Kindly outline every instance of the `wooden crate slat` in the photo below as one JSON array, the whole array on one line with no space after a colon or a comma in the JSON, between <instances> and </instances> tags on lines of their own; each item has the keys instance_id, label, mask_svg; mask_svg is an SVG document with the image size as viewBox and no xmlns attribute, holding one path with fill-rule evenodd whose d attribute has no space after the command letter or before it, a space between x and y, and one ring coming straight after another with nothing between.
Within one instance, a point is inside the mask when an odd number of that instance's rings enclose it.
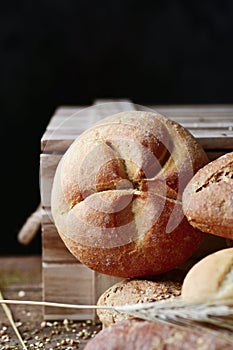
<instances>
[{"instance_id":1,"label":"wooden crate slat","mask_svg":"<svg viewBox=\"0 0 233 350\"><path fill-rule=\"evenodd\" d=\"M222 132L216 131L215 133L215 130L211 131L211 136L204 131L203 132L199 130L198 131L194 130L192 130L192 132L193 136L197 139L205 150L210 150L219 149L219 150L223 149L228 150L232 150L233 148L233 131L226 131Z\"/></svg>"},{"instance_id":2,"label":"wooden crate slat","mask_svg":"<svg viewBox=\"0 0 233 350\"><path fill-rule=\"evenodd\" d=\"M220 111L209 108L201 111L196 107L195 107L189 111L182 107L178 109L174 106L169 109L165 106L142 106L141 108L137 108L137 106L135 103L135 110L142 110L154 112L158 112L166 115L173 116L177 118L181 117L186 118L192 119L191 118L202 120L206 118L207 119L212 119L212 118L216 119L217 117L221 119L221 117L227 119L232 117L232 112L233 106L227 111ZM82 117L82 113L78 113L78 112L87 110L88 106L81 107L77 106L71 109L69 107L56 110L53 114L57 116L58 120L62 121L68 117L78 118ZM49 125L52 120L47 124Z\"/></svg>"},{"instance_id":3,"label":"wooden crate slat","mask_svg":"<svg viewBox=\"0 0 233 350\"><path fill-rule=\"evenodd\" d=\"M225 127L223 131L221 127L220 126L220 131L218 128L216 131L217 126L214 126L214 129L210 128L210 130L205 127L204 128L193 125L192 126L190 125L189 127L192 134L196 137L202 139L203 135L210 138L221 137L233 137L233 130L231 130L231 127ZM73 140L73 142L75 138L79 136L81 131L77 129L77 130L70 129L68 130L64 129L61 130L48 132L47 134L49 138L50 139L46 142L64 140L64 137L67 137L68 140ZM86 130L83 126L82 131Z\"/></svg>"},{"instance_id":4,"label":"wooden crate slat","mask_svg":"<svg viewBox=\"0 0 233 350\"><path fill-rule=\"evenodd\" d=\"M151 111L157 112L156 111L167 116L168 117L184 124L189 123L222 123L220 122L228 123L232 123L233 113L233 106L229 113L216 113L213 111L203 111L202 115L201 113L195 110L190 113L184 112L181 107L178 111L172 110L166 110L166 108L156 108ZM67 113L62 113L62 114L55 112L54 116L51 119L46 129L54 129L58 127L63 128L70 128L77 125L78 122L83 122L87 121L88 115L86 117L85 113L82 113L82 109L77 107L76 110L74 108L71 113L67 107ZM94 121L96 117L94 114Z\"/></svg>"},{"instance_id":5,"label":"wooden crate slat","mask_svg":"<svg viewBox=\"0 0 233 350\"><path fill-rule=\"evenodd\" d=\"M232 123L232 114L227 116L217 115L216 116L211 114L208 115L204 114L202 116L194 115L193 116L189 115L183 115L182 113L178 115L177 115L170 112L166 114L166 116L178 122L183 124L185 126L191 123L195 123L204 124L202 123L216 124L218 125L222 123L229 124L227 123ZM55 114L56 117L51 119L50 123L47 128L47 130L53 130L59 127L63 129L68 129L78 125L80 123L84 123L86 119L85 115L84 118L81 113L73 114L72 117L67 118L67 116L59 115ZM160 113L165 115L162 110L161 109Z\"/></svg>"},{"instance_id":6,"label":"wooden crate slat","mask_svg":"<svg viewBox=\"0 0 233 350\"><path fill-rule=\"evenodd\" d=\"M61 264L51 263L51 264L43 262L42 264L43 270L43 300L53 302L77 304L91 304L95 303L95 294L93 280L93 272L85 266L79 263L73 264ZM44 307L44 315L45 319L63 319L67 316L71 319L76 319L80 320L88 318L95 319L95 311L91 310L79 310L62 308Z\"/></svg>"},{"instance_id":7,"label":"wooden crate slat","mask_svg":"<svg viewBox=\"0 0 233 350\"><path fill-rule=\"evenodd\" d=\"M208 134L206 130L189 130L194 135L204 148L213 149L217 148L224 149L231 149L233 142L233 130L211 130ZM64 135L60 133L59 135L52 135L50 140L43 143L45 149L46 147L46 152L65 152L70 145L71 145L74 140L74 135L70 135L66 133L66 140L63 139Z\"/></svg>"},{"instance_id":8,"label":"wooden crate slat","mask_svg":"<svg viewBox=\"0 0 233 350\"><path fill-rule=\"evenodd\" d=\"M90 305L96 304L98 298L104 291L115 283L122 280L116 277L112 277L94 272L85 266L79 263L69 263L63 264L57 263L48 263L42 262L43 272L43 300L45 301L65 303L85 305L85 304ZM95 310L81 310L64 308L44 307L44 318L48 320L57 319L57 320L66 318L79 320L90 319L97 319Z\"/></svg>"},{"instance_id":9,"label":"wooden crate slat","mask_svg":"<svg viewBox=\"0 0 233 350\"><path fill-rule=\"evenodd\" d=\"M196 129L202 130L202 129L210 131L211 134L212 129L221 130L225 130L232 131L233 127L233 119L232 117L232 121L224 122L210 121L212 122L183 122L182 125L189 130Z\"/></svg>"},{"instance_id":10,"label":"wooden crate slat","mask_svg":"<svg viewBox=\"0 0 233 350\"><path fill-rule=\"evenodd\" d=\"M146 105L146 106L134 104L136 110L139 109L145 109L159 112L165 114L169 113L170 117L173 116L177 118L181 117L182 118L187 118L191 120L192 117L197 118L201 120L206 118L210 120L213 118L215 119L220 117L227 118L232 118L233 110L233 105L223 105L225 106L217 105L202 105L204 106L196 105L182 105L178 106L174 105L166 106L168 105ZM79 110L84 110L91 106L60 106L54 111L54 115L59 119L63 120L65 116L71 116L72 114L76 114ZM130 102L128 99L122 102L125 103ZM114 101L120 104L122 101ZM108 107L106 103L105 108Z\"/></svg>"},{"instance_id":11,"label":"wooden crate slat","mask_svg":"<svg viewBox=\"0 0 233 350\"><path fill-rule=\"evenodd\" d=\"M219 130L227 130L232 131L233 129L233 119L232 117L232 121L224 122L213 121L209 122L197 122L188 120L186 123L185 121L179 124L183 125L185 128L190 129L198 129L203 130L201 129L210 130L214 129ZM79 122L75 120L76 124L67 126L67 125L62 126L62 132L64 135L65 131L68 134L75 135L74 128L78 123ZM47 131L51 133L52 137L56 136L56 128L52 127L49 127Z\"/></svg>"},{"instance_id":12,"label":"wooden crate slat","mask_svg":"<svg viewBox=\"0 0 233 350\"><path fill-rule=\"evenodd\" d=\"M54 133L53 131L52 133L48 130L41 139L41 146L42 152L47 152L47 153L51 152L60 153L64 153L72 143L74 140L79 134L75 132L75 135L66 135L66 139L63 139L64 135L64 133L60 132L61 131Z\"/></svg>"},{"instance_id":13,"label":"wooden crate slat","mask_svg":"<svg viewBox=\"0 0 233 350\"><path fill-rule=\"evenodd\" d=\"M54 177L57 166L59 162L62 157L62 154L41 154L40 157L40 187L41 203L43 207L49 207L51 202L51 190Z\"/></svg>"},{"instance_id":14,"label":"wooden crate slat","mask_svg":"<svg viewBox=\"0 0 233 350\"><path fill-rule=\"evenodd\" d=\"M212 114L223 113L228 114L226 113L232 114L233 104L194 104L170 105L149 104L147 107L153 109L162 109L165 111L171 111L176 113L180 113L180 112L192 114L197 113L207 113L207 112Z\"/></svg>"},{"instance_id":15,"label":"wooden crate slat","mask_svg":"<svg viewBox=\"0 0 233 350\"><path fill-rule=\"evenodd\" d=\"M178 122L189 130L200 142L203 146L209 149L213 148L228 149L232 148L233 140L233 106L225 107L218 106L214 107L202 106L187 107L183 106L179 107L172 106L169 108L165 106L151 106L154 110L166 115L170 118ZM101 108L96 106L97 110L89 109L80 109L79 107L67 108L64 107L57 111L51 119L46 131L43 136L41 141L41 145L43 152L64 152L79 135L88 128L92 126L95 122L107 115L124 110L125 110L125 102L113 102L100 104ZM126 102L132 110L137 109L137 105Z\"/></svg>"},{"instance_id":16,"label":"wooden crate slat","mask_svg":"<svg viewBox=\"0 0 233 350\"><path fill-rule=\"evenodd\" d=\"M49 207L42 207L41 222L42 226L48 224L54 224L54 223L51 212L51 208Z\"/></svg>"},{"instance_id":17,"label":"wooden crate slat","mask_svg":"<svg viewBox=\"0 0 233 350\"><path fill-rule=\"evenodd\" d=\"M57 151L57 147L54 143L55 140L60 140L76 138L78 135L98 121L109 115L125 111L125 107L128 110L135 110L134 104L127 100L124 101L112 100L111 103L101 103L101 100L97 100L96 103L88 108L83 109L80 111L75 112L72 114L80 114L81 119L77 119L78 123L74 125L74 128L70 130L70 133L64 135L62 128L65 122L69 122L73 123L72 116L67 116L61 124L57 129L51 131L47 128L41 140L41 150L44 152L50 152L53 146L55 146L54 151Z\"/></svg>"},{"instance_id":18,"label":"wooden crate slat","mask_svg":"<svg viewBox=\"0 0 233 350\"><path fill-rule=\"evenodd\" d=\"M190 130L190 131L197 140L201 143L204 148L213 149L217 148L220 149L233 149L233 130L199 130ZM43 148L46 149L46 152L56 152L58 153L65 152L75 139L73 135L66 135L66 140L63 139L65 133L58 132L60 133L57 135L52 135L49 141L42 140Z\"/></svg>"},{"instance_id":19,"label":"wooden crate slat","mask_svg":"<svg viewBox=\"0 0 233 350\"><path fill-rule=\"evenodd\" d=\"M77 263L78 261L69 251L60 237L54 224L45 224L43 225L42 226L42 259L44 262L65 263Z\"/></svg>"}]
</instances>

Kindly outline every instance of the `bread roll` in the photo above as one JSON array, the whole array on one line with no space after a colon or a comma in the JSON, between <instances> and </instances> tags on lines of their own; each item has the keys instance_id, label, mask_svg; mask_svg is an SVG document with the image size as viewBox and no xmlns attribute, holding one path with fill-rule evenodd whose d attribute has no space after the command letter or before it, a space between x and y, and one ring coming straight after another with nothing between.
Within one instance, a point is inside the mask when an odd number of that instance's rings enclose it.
<instances>
[{"instance_id":1,"label":"bread roll","mask_svg":"<svg viewBox=\"0 0 233 350\"><path fill-rule=\"evenodd\" d=\"M224 339L222 339L214 333L203 331L201 332L194 329L183 329L173 326L154 322L130 320L125 320L108 327L100 331L94 338L89 341L85 347L85 350L147 350L221 350L232 350L233 343Z\"/></svg>"},{"instance_id":2,"label":"bread roll","mask_svg":"<svg viewBox=\"0 0 233 350\"><path fill-rule=\"evenodd\" d=\"M182 283L181 282L165 281L156 281L141 279L127 279L122 281L115 284L103 293L98 300L97 305L102 306L120 306L128 304L146 303L160 300L178 296L180 295ZM131 318L132 316L112 310L104 309L97 309L97 314L104 327L108 326L123 320L127 318Z\"/></svg>"},{"instance_id":3,"label":"bread roll","mask_svg":"<svg viewBox=\"0 0 233 350\"><path fill-rule=\"evenodd\" d=\"M187 274L184 280L181 294L183 299L188 302L203 302L220 301L224 302L231 301L233 304L233 248L226 248L207 256L194 265Z\"/></svg>"},{"instance_id":4,"label":"bread roll","mask_svg":"<svg viewBox=\"0 0 233 350\"><path fill-rule=\"evenodd\" d=\"M133 111L120 113L104 119L78 137L69 148L58 165L53 184L51 202L52 215L59 233L68 248L75 257L90 268L101 273L122 277L135 277L159 274L175 267L190 257L203 239L203 235L189 224L183 214L181 199L184 188L197 170L209 161L202 147L186 129L171 120L155 113Z\"/></svg>"},{"instance_id":5,"label":"bread roll","mask_svg":"<svg viewBox=\"0 0 233 350\"><path fill-rule=\"evenodd\" d=\"M198 171L191 180L186 187L183 194L183 210L190 224L194 227L199 229L204 232L209 233L231 239L233 239L233 152L230 152L209 163Z\"/></svg>"}]
</instances>

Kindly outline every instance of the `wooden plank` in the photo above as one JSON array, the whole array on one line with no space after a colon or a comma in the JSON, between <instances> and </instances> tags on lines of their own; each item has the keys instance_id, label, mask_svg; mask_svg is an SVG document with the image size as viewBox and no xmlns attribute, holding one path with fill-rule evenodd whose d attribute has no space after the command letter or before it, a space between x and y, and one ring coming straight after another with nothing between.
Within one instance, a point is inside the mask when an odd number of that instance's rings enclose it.
<instances>
[{"instance_id":1,"label":"wooden plank","mask_svg":"<svg viewBox=\"0 0 233 350\"><path fill-rule=\"evenodd\" d=\"M200 128L200 129L204 128L208 129L209 128L222 128L231 129L233 122L233 117L231 116L227 117L211 116L200 117L196 116L191 117L186 115L182 116L183 115L176 116L168 115L166 116L181 124L187 128ZM71 118L64 120L65 116L54 115L51 120L51 121L46 130L46 132L54 133L57 129L66 130L69 134L74 128L81 129L80 125L86 122L86 119L78 115L75 115Z\"/></svg>"},{"instance_id":2,"label":"wooden plank","mask_svg":"<svg viewBox=\"0 0 233 350\"><path fill-rule=\"evenodd\" d=\"M78 263L78 261L69 251L66 247L64 243L61 239L59 235L55 226L56 225L50 224L46 224L48 225L42 225L42 259L44 262L65 263L63 262L74 263Z\"/></svg>"},{"instance_id":3,"label":"wooden plank","mask_svg":"<svg viewBox=\"0 0 233 350\"><path fill-rule=\"evenodd\" d=\"M163 111L163 113L172 113L178 115L182 114L191 115L198 115L202 116L203 114L208 115L224 115L222 116L229 115L233 116L232 115L233 108L233 104L202 104L200 105L196 104L192 105L194 104L170 105L157 105L154 104L145 106L153 110Z\"/></svg>"},{"instance_id":4,"label":"wooden plank","mask_svg":"<svg viewBox=\"0 0 233 350\"><path fill-rule=\"evenodd\" d=\"M181 112L177 114L171 111L164 113L162 108L161 111L156 111L182 124L183 126L188 127L193 124L199 126L208 127L209 123L211 125L227 127L232 126L233 120L233 111L229 114L224 116L224 115L204 113L202 115L194 114L184 114ZM86 116L79 112L80 113L74 113L69 117L65 116L67 115L54 114L49 123L47 127L47 130L53 131L59 128L60 129L69 130L75 127L78 128L78 126L88 121ZM92 126L92 120L90 123Z\"/></svg>"},{"instance_id":5,"label":"wooden plank","mask_svg":"<svg viewBox=\"0 0 233 350\"><path fill-rule=\"evenodd\" d=\"M51 193L52 185L56 169L59 162L62 157L62 154L58 155L59 154L41 154L40 157L40 187L41 203L43 207L48 207L50 206L51 198Z\"/></svg>"},{"instance_id":6,"label":"wooden plank","mask_svg":"<svg viewBox=\"0 0 233 350\"><path fill-rule=\"evenodd\" d=\"M184 122L181 124L185 127L190 130L195 129L200 130L204 129L210 131L211 134L212 129L215 130L225 130L232 131L233 125L233 117L231 121L225 122L227 121L222 122L214 121L214 120L202 122L189 122L191 121Z\"/></svg>"},{"instance_id":7,"label":"wooden plank","mask_svg":"<svg viewBox=\"0 0 233 350\"><path fill-rule=\"evenodd\" d=\"M134 110L145 110L153 112L158 112L171 118L175 120L181 120L193 122L217 122L224 121L228 122L232 121L233 109L233 105L226 107L221 107L217 105L215 107L207 106L200 107L196 106L178 106L173 105L169 106L164 105L141 106L134 103ZM74 107L66 106L68 107L63 106L58 108L54 113L48 125L48 127L53 127L58 125L54 124L57 119L60 123L64 121L65 117L73 117L71 118L67 118L67 120L64 124L64 126L72 125L73 120L82 118L81 120L85 118L85 113L83 118L81 113L78 112L83 111L89 107L72 106ZM57 118L52 118L55 116Z\"/></svg>"},{"instance_id":8,"label":"wooden plank","mask_svg":"<svg viewBox=\"0 0 233 350\"><path fill-rule=\"evenodd\" d=\"M93 271L81 264L75 263L77 264L57 264L55 263L51 264L43 262L42 264L43 268L43 272L42 276L43 280L43 300L54 302L78 304L91 304L95 303L95 298L93 280ZM95 319L95 311L91 310L85 310L65 309L46 307L44 309L44 316L46 320L51 319L63 319L69 316L69 319L74 319L78 320L87 319Z\"/></svg>"},{"instance_id":9,"label":"wooden plank","mask_svg":"<svg viewBox=\"0 0 233 350\"><path fill-rule=\"evenodd\" d=\"M128 111L129 110L134 110L134 104L127 100L123 101L114 100L108 101L111 103L101 103L101 99L100 101L96 101L96 104L84 109L77 109L77 112L72 111L72 113L70 116L66 116L62 122L58 126L51 130L47 129L42 137L41 142L41 148L42 152L49 152L54 151L59 152L63 151L68 148L74 139L84 131L98 121L109 115L124 111L126 107ZM69 133L66 138L66 132L64 136L62 126L67 123L71 123L72 127ZM55 122L53 117L49 124L49 126ZM79 117L73 120L74 115ZM68 146L67 148L67 143L63 142L67 140L68 142Z\"/></svg>"},{"instance_id":10,"label":"wooden plank","mask_svg":"<svg viewBox=\"0 0 233 350\"><path fill-rule=\"evenodd\" d=\"M42 235L42 261L46 263L50 263L71 264L69 263L76 264L81 264L69 251L60 237L55 226L50 224L43 226ZM106 287L107 289L106 285L111 285L122 278L118 278L109 276L105 276L94 271L95 289L95 294L97 299Z\"/></svg>"},{"instance_id":11,"label":"wooden plank","mask_svg":"<svg viewBox=\"0 0 233 350\"><path fill-rule=\"evenodd\" d=\"M78 263L68 263L64 264L58 263L48 263L42 262L43 270L43 300L56 302L76 304L96 304L98 298L104 291L115 283L121 280L121 279L97 273L83 265ZM58 320L66 318L77 320L82 320L87 319L98 320L95 310L82 310L53 308L49 307L44 307L44 318L47 320Z\"/></svg>"},{"instance_id":12,"label":"wooden plank","mask_svg":"<svg viewBox=\"0 0 233 350\"><path fill-rule=\"evenodd\" d=\"M229 131L227 130L223 132L218 130L212 130L209 132L205 130L190 130L190 131L193 135L200 143L205 150L210 150L212 151L216 149L220 149L229 150L229 151L233 149L233 131Z\"/></svg>"},{"instance_id":13,"label":"wooden plank","mask_svg":"<svg viewBox=\"0 0 233 350\"><path fill-rule=\"evenodd\" d=\"M193 129L189 128L189 130L193 135L200 143L204 148L211 149L219 148L222 149L233 149L233 131L228 129L224 130L213 130ZM51 133L47 131L46 136L50 140L42 140L43 146L44 151L49 152L65 152L75 139L79 135L74 132L75 135L67 134L67 130L60 130L56 133Z\"/></svg>"},{"instance_id":14,"label":"wooden plank","mask_svg":"<svg viewBox=\"0 0 233 350\"><path fill-rule=\"evenodd\" d=\"M223 119L216 118L216 120L212 117L201 120L198 118L187 118L183 117L177 118L170 118L179 123L184 127L188 129L200 129L200 130L204 129L208 131L210 129L215 129L219 130L223 129L225 130L232 131L233 127L233 114L231 118ZM46 133L48 137L53 139L60 138L67 133L68 138L74 137L93 125L95 123L87 120L75 119L77 120L72 120L69 124L63 125L60 127L48 126ZM54 120L56 120L56 116Z\"/></svg>"},{"instance_id":15,"label":"wooden plank","mask_svg":"<svg viewBox=\"0 0 233 350\"><path fill-rule=\"evenodd\" d=\"M42 152L54 152L58 153L60 152L64 153L72 143L74 141L74 137L72 135L70 136L67 135L65 140L61 139L63 138L61 137L65 135L59 135L57 136L53 134L49 135L49 134L47 131L42 138L41 141L41 146Z\"/></svg>"},{"instance_id":16,"label":"wooden plank","mask_svg":"<svg viewBox=\"0 0 233 350\"><path fill-rule=\"evenodd\" d=\"M49 207L42 207L41 222L43 228L43 225L50 224L54 224L54 220L53 220L51 212L51 208Z\"/></svg>"},{"instance_id":17,"label":"wooden plank","mask_svg":"<svg viewBox=\"0 0 233 350\"><path fill-rule=\"evenodd\" d=\"M233 144L233 105L226 106L219 106L214 106L150 106L153 110L165 115L170 118L178 122L190 131L200 142L203 146L209 149L219 148L224 149L231 149ZM42 148L44 152L64 152L79 135L85 130L94 124L98 120L114 112L124 110L128 102L105 103L83 109L78 107L66 108L65 107L58 109L52 118L42 139ZM148 106L139 106L129 103L129 109L146 108Z\"/></svg>"}]
</instances>

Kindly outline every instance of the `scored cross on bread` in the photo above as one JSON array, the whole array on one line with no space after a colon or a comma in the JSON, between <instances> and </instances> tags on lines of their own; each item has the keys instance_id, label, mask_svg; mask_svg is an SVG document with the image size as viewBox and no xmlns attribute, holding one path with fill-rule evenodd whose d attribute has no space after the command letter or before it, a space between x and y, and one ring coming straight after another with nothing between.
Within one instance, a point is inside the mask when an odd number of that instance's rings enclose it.
<instances>
[{"instance_id":1,"label":"scored cross on bread","mask_svg":"<svg viewBox=\"0 0 233 350\"><path fill-rule=\"evenodd\" d=\"M190 257L202 241L203 234L189 224L183 214L181 200L183 191L188 182L197 171L209 161L202 147L187 130L175 122L157 113L132 111L119 113L102 120L86 131L75 140L61 159L55 175L52 191L51 206L54 222L63 241L74 256L92 269L107 274L122 277L133 277L157 274L170 270Z\"/></svg>"}]
</instances>

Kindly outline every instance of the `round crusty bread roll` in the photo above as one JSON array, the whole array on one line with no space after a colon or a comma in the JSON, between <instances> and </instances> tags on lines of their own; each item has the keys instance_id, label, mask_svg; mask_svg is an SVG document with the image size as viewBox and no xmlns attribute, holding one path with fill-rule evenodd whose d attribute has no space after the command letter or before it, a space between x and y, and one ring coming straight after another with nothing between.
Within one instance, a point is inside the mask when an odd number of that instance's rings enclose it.
<instances>
[{"instance_id":1,"label":"round crusty bread roll","mask_svg":"<svg viewBox=\"0 0 233 350\"><path fill-rule=\"evenodd\" d=\"M120 113L103 119L76 139L63 156L57 168L53 183L51 201L52 215L59 234L72 254L80 261L95 271L119 277L134 277L158 274L170 270L188 259L198 247L204 235L191 226L183 215L181 199L183 190L196 171L208 162L206 154L201 146L189 132L180 125L156 113L132 111Z\"/></svg>"},{"instance_id":2,"label":"round crusty bread roll","mask_svg":"<svg viewBox=\"0 0 233 350\"><path fill-rule=\"evenodd\" d=\"M170 325L154 322L135 320L131 319L129 320L125 320L103 329L88 342L84 349L87 350L140 350L191 350L232 350L232 341L225 340L215 333L203 330L202 331L194 329L177 327Z\"/></svg>"},{"instance_id":3,"label":"round crusty bread roll","mask_svg":"<svg viewBox=\"0 0 233 350\"><path fill-rule=\"evenodd\" d=\"M97 302L97 306L122 306L128 304L146 303L170 298L178 296L181 294L181 289L182 283L173 281L155 281L143 279L126 279L115 284L106 290L99 298ZM133 316L113 310L109 309L103 309L99 308L101 309L97 309L97 314L100 320L104 327L106 327L113 324L128 318L132 318Z\"/></svg>"},{"instance_id":4,"label":"round crusty bread roll","mask_svg":"<svg viewBox=\"0 0 233 350\"><path fill-rule=\"evenodd\" d=\"M233 152L230 152L209 163L198 171L187 185L183 194L183 210L190 224L204 232L209 233L231 239L233 239Z\"/></svg>"},{"instance_id":5,"label":"round crusty bread roll","mask_svg":"<svg viewBox=\"0 0 233 350\"><path fill-rule=\"evenodd\" d=\"M223 301L229 301L233 304L233 248L227 248L218 251L205 257L193 266L189 271L184 279L182 287L181 295L184 300L188 302L192 302L196 303L200 302Z\"/></svg>"}]
</instances>

